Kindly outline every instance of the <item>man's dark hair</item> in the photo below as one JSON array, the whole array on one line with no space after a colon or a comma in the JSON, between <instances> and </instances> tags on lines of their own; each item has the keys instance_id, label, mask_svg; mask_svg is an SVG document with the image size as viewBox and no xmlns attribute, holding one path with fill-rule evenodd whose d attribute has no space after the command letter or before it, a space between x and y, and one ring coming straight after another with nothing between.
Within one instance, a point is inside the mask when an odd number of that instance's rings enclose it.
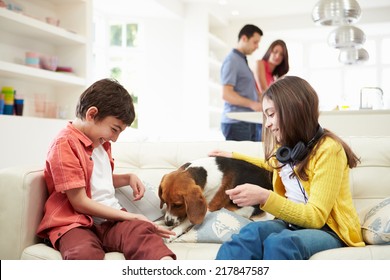
<instances>
[{"instance_id":1,"label":"man's dark hair","mask_svg":"<svg viewBox=\"0 0 390 280\"><path fill-rule=\"evenodd\" d=\"M261 36L263 36L263 34L262 30L258 27L254 25L250 24L247 24L241 29L238 35L238 40L240 40L242 36L244 36L245 35L248 39L252 37L255 34L253 33L257 33Z\"/></svg>"},{"instance_id":2,"label":"man's dark hair","mask_svg":"<svg viewBox=\"0 0 390 280\"><path fill-rule=\"evenodd\" d=\"M124 87L117 81L113 79L103 79L94 83L81 94L76 109L76 118L84 119L87 111L90 107L94 106L99 110L95 117L96 121L100 121L109 116L112 116L120 120L129 127L135 119L135 112L132 97Z\"/></svg>"}]
</instances>

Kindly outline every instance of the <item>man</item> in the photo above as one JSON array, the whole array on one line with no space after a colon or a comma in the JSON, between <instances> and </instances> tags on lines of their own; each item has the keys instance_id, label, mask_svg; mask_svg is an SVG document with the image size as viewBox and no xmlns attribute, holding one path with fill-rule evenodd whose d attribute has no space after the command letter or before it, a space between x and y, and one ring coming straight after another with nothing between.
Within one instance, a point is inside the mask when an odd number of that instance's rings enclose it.
<instances>
[{"instance_id":1,"label":"man","mask_svg":"<svg viewBox=\"0 0 390 280\"><path fill-rule=\"evenodd\" d=\"M261 134L262 124L257 124L235 120L227 117L227 113L232 112L261 112L262 108L260 101L260 92L258 91L253 73L249 67L247 61L246 56L252 54L258 47L263 31L255 25L247 24L239 31L237 48L233 49L224 60L221 70L221 80L223 88L224 109L222 114L221 127L222 132L227 140L246 141L244 140L255 141L261 141Z\"/></svg>"}]
</instances>

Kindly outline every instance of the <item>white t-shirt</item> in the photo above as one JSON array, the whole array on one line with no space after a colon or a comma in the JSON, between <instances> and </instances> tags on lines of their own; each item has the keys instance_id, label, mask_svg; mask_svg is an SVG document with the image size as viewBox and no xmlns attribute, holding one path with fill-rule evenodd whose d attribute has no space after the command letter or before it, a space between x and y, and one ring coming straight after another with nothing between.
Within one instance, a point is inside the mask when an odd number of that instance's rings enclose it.
<instances>
[{"instance_id":1,"label":"white t-shirt","mask_svg":"<svg viewBox=\"0 0 390 280\"><path fill-rule=\"evenodd\" d=\"M122 208L118 200L115 196L115 189L113 184L112 171L109 158L107 153L101 144L100 146L94 148L92 155L92 159L94 163L91 179L91 191L93 200L116 209L120 209ZM93 217L95 223L101 223L105 221L105 219L98 217Z\"/></svg>"},{"instance_id":2,"label":"white t-shirt","mask_svg":"<svg viewBox=\"0 0 390 280\"><path fill-rule=\"evenodd\" d=\"M290 174L291 175L293 171L291 165L287 164L283 166L279 172L279 174L284 185L286 190L286 197L291 200L300 203L305 203L306 205L305 196L308 197L303 187L300 183L298 178L294 177L290 178Z\"/></svg>"}]
</instances>

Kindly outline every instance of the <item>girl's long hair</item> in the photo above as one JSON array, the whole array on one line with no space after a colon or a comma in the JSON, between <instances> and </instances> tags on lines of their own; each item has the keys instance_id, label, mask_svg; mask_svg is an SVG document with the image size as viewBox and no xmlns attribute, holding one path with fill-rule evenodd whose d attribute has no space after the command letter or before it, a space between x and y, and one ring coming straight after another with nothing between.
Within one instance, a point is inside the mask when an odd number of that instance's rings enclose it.
<instances>
[{"instance_id":1,"label":"girl's long hair","mask_svg":"<svg viewBox=\"0 0 390 280\"><path fill-rule=\"evenodd\" d=\"M293 148L300 140L306 144L311 140L318 130L319 108L319 102L318 95L308 82L301 78L294 76L286 76L274 83L265 91L262 98L268 98L274 102L275 110L278 115L279 127L282 142L278 143L272 132L263 125L263 137L265 152L265 158L269 161L275 154L277 147L282 146ZM360 162L358 157L346 143L339 137L327 129L324 129L324 133L320 138L317 143L321 143L325 137L331 137L342 145L347 157L349 167L353 168ZM308 179L306 170L309 160L309 155L316 152L319 145L316 145L302 161L296 163L296 171L298 176L304 180ZM266 121L264 116L263 124Z\"/></svg>"}]
</instances>

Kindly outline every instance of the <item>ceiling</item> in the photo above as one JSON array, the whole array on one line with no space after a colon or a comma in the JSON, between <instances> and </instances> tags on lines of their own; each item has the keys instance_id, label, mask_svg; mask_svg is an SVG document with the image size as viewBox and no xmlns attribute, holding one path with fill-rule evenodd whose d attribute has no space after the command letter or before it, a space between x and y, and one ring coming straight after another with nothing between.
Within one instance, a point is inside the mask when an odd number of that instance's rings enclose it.
<instances>
[{"instance_id":1,"label":"ceiling","mask_svg":"<svg viewBox=\"0 0 390 280\"><path fill-rule=\"evenodd\" d=\"M312 9L319 0L275 0L271 1L267 0L181 0L181 2L199 2L208 3L215 11L219 11L225 18L230 20L241 19L249 19L263 17L265 18L270 17L277 17L291 15L295 15L311 13ZM357 0L362 10L381 7L390 7L390 0Z\"/></svg>"},{"instance_id":2,"label":"ceiling","mask_svg":"<svg viewBox=\"0 0 390 280\"><path fill-rule=\"evenodd\" d=\"M96 8L108 13L126 16L143 17L171 17L174 15L180 14L185 4L192 3L200 3L204 5L208 5L210 9L227 20L238 20L258 18L277 17L292 15L307 14L311 12L318 0L275 0L271 1L267 0L109 0L93 0ZM378 8L385 7L390 7L390 0L358 0L364 15L364 9Z\"/></svg>"}]
</instances>

